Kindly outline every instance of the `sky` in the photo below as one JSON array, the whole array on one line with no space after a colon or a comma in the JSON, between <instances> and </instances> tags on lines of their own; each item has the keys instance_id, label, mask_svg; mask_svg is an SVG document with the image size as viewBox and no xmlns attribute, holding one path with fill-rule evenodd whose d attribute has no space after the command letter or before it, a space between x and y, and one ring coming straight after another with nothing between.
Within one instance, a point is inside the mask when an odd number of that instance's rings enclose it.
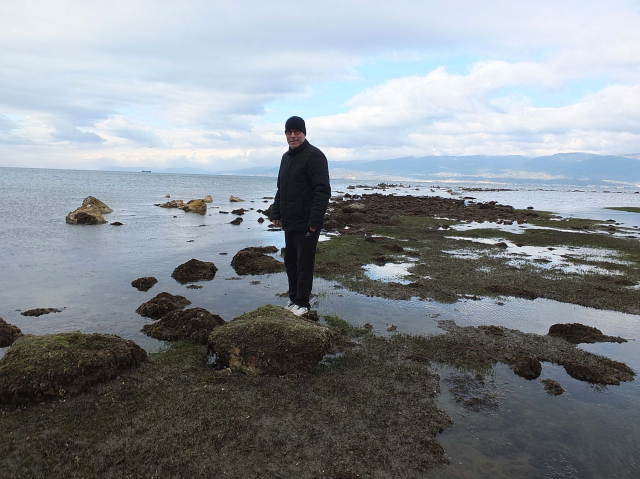
<instances>
[{"instance_id":1,"label":"sky","mask_svg":"<svg viewBox=\"0 0 640 479\"><path fill-rule=\"evenodd\" d=\"M1 0L0 5L0 166L93 169L117 167L174 168L187 167L218 171L277 165L287 147L283 123L294 114L306 119L308 141L322 149L329 160L367 160L434 155L523 155L532 157L574 151L619 155L640 153L640 1L624 0L417 0L264 1L260 0L109 1Z\"/></svg>"}]
</instances>

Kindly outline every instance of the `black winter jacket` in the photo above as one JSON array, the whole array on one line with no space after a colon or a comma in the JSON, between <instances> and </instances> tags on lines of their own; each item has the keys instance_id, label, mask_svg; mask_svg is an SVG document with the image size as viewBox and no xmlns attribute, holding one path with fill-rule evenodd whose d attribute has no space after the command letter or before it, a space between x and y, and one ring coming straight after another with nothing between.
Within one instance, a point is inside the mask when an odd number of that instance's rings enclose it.
<instances>
[{"instance_id":1,"label":"black winter jacket","mask_svg":"<svg viewBox=\"0 0 640 479\"><path fill-rule=\"evenodd\" d=\"M282 158L277 183L277 190L272 207L270 216L271 220L280 219L284 232L309 231L309 226L321 230L325 214L331 194L327 159L321 151L312 145L306 139L301 145L285 153Z\"/></svg>"}]
</instances>

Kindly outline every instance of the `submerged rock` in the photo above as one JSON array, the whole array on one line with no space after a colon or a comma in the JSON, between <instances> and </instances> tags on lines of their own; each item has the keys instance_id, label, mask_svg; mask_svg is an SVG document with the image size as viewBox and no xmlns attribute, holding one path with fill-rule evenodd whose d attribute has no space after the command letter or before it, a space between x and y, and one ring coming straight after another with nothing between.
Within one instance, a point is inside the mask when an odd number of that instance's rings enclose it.
<instances>
[{"instance_id":1,"label":"submerged rock","mask_svg":"<svg viewBox=\"0 0 640 479\"><path fill-rule=\"evenodd\" d=\"M215 276L218 269L213 262L206 262L195 259L192 259L175 268L171 276L177 281L184 284L190 282L212 280Z\"/></svg>"},{"instance_id":2,"label":"submerged rock","mask_svg":"<svg viewBox=\"0 0 640 479\"><path fill-rule=\"evenodd\" d=\"M558 323L551 326L547 335L563 338L567 341L573 344L585 343L610 342L623 343L628 341L624 338L604 335L599 329L578 323L570 323L562 324Z\"/></svg>"},{"instance_id":3,"label":"submerged rock","mask_svg":"<svg viewBox=\"0 0 640 479\"><path fill-rule=\"evenodd\" d=\"M8 323L2 318L0 318L0 347L6 347L11 345L18 337L22 336L21 330L16 326Z\"/></svg>"},{"instance_id":4,"label":"submerged rock","mask_svg":"<svg viewBox=\"0 0 640 479\"><path fill-rule=\"evenodd\" d=\"M547 378L540 381L544 386L545 391L550 395L557 396L563 394L564 390L559 383L551 379Z\"/></svg>"},{"instance_id":5,"label":"submerged rock","mask_svg":"<svg viewBox=\"0 0 640 479\"><path fill-rule=\"evenodd\" d=\"M284 271L284 263L283 263L264 253L274 253L278 251L274 245L270 247L249 247L239 251L232 259L231 265L239 275L256 274L264 274Z\"/></svg>"},{"instance_id":6,"label":"submerged rock","mask_svg":"<svg viewBox=\"0 0 640 479\"><path fill-rule=\"evenodd\" d=\"M243 222L243 218L239 217L236 218L229 223L235 225L239 225Z\"/></svg>"},{"instance_id":7,"label":"submerged rock","mask_svg":"<svg viewBox=\"0 0 640 479\"><path fill-rule=\"evenodd\" d=\"M192 303L186 298L179 295L173 295L166 292L162 292L147 302L143 303L136 311L140 315L154 319L159 319L169 312L182 309Z\"/></svg>"},{"instance_id":8,"label":"submerged rock","mask_svg":"<svg viewBox=\"0 0 640 479\"><path fill-rule=\"evenodd\" d=\"M142 277L132 281L131 285L141 291L147 291L153 287L158 281L155 277Z\"/></svg>"},{"instance_id":9,"label":"submerged rock","mask_svg":"<svg viewBox=\"0 0 640 479\"><path fill-rule=\"evenodd\" d=\"M332 333L330 329L298 317L284 308L272 305L266 305L235 318L223 326L215 329L209 336L208 347L209 353L214 354L217 365L245 372L250 375L269 374L288 374L314 371L331 346Z\"/></svg>"},{"instance_id":10,"label":"submerged rock","mask_svg":"<svg viewBox=\"0 0 640 479\"><path fill-rule=\"evenodd\" d=\"M186 340L202 344L207 344L207 340L210 333L217 327L224 325L226 322L219 316L211 313L205 309L201 308L193 308L182 311L173 311L163 316L160 320L155 323L143 326L142 331L146 334L156 339L168 341Z\"/></svg>"},{"instance_id":11,"label":"submerged rock","mask_svg":"<svg viewBox=\"0 0 640 479\"><path fill-rule=\"evenodd\" d=\"M62 311L56 308L35 308L37 309L33 309L21 312L21 315L25 316L29 316L38 317L42 315L44 315L52 313L58 313Z\"/></svg>"},{"instance_id":12,"label":"submerged rock","mask_svg":"<svg viewBox=\"0 0 640 479\"><path fill-rule=\"evenodd\" d=\"M87 389L93 384L113 378L124 370L140 364L147 359L147 353L134 342L114 335L102 334L84 334L77 331L64 333L36 336L24 336L19 338L0 361L0 402L16 404L47 399L54 399L70 394L75 394Z\"/></svg>"}]
</instances>

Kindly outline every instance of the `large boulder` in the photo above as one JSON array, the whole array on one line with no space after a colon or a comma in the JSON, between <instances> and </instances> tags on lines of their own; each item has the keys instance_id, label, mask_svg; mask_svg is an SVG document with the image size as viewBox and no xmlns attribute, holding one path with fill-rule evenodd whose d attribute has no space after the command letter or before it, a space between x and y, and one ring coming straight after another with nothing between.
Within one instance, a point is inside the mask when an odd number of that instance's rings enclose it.
<instances>
[{"instance_id":1,"label":"large boulder","mask_svg":"<svg viewBox=\"0 0 640 479\"><path fill-rule=\"evenodd\" d=\"M179 295L173 295L166 292L162 292L147 302L143 303L136 311L140 315L154 319L159 319L169 312L182 309L192 303L186 298Z\"/></svg>"},{"instance_id":2,"label":"large boulder","mask_svg":"<svg viewBox=\"0 0 640 479\"><path fill-rule=\"evenodd\" d=\"M277 248L273 247L248 247L238 252L232 259L231 265L239 275L250 275L273 273L280 272L285 270L283 263L266 254L267 252L272 253L277 252Z\"/></svg>"},{"instance_id":3,"label":"large boulder","mask_svg":"<svg viewBox=\"0 0 640 479\"><path fill-rule=\"evenodd\" d=\"M102 214L92 206L81 206L74 211L69 213L66 218L66 223L70 224L87 225L94 225L107 223Z\"/></svg>"},{"instance_id":4,"label":"large boulder","mask_svg":"<svg viewBox=\"0 0 640 479\"><path fill-rule=\"evenodd\" d=\"M114 210L100 200L92 196L89 196L83 200L82 206L87 207L92 207L96 211L102 214L108 214L113 212Z\"/></svg>"},{"instance_id":5,"label":"large boulder","mask_svg":"<svg viewBox=\"0 0 640 479\"><path fill-rule=\"evenodd\" d=\"M193 308L182 311L174 311L167 314L155 323L143 326L142 332L156 339L168 341L186 340L202 344L207 344L207 340L210 333L217 327L224 325L226 322L219 316L211 313L205 309L201 308Z\"/></svg>"},{"instance_id":6,"label":"large boulder","mask_svg":"<svg viewBox=\"0 0 640 479\"><path fill-rule=\"evenodd\" d=\"M265 305L235 318L223 326L217 328L209 335L208 346L209 354L214 354L216 365L242 371L250 375L269 374L288 374L313 372L324 356L329 351L333 334L331 330L316 323L296 316L286 309L279 306Z\"/></svg>"},{"instance_id":7,"label":"large boulder","mask_svg":"<svg viewBox=\"0 0 640 479\"><path fill-rule=\"evenodd\" d=\"M67 394L74 394L86 389L93 384L113 378L124 370L140 364L147 359L147 353L134 342L114 335L102 334L85 334L76 331L70 332L37 336L21 336L0 360L0 402L11 403L19 403L58 398Z\"/></svg>"},{"instance_id":8,"label":"large boulder","mask_svg":"<svg viewBox=\"0 0 640 479\"><path fill-rule=\"evenodd\" d=\"M186 212L196 213L198 214L205 215L207 211L207 205L204 199L194 199L178 207L178 208Z\"/></svg>"},{"instance_id":9,"label":"large boulder","mask_svg":"<svg viewBox=\"0 0 640 479\"><path fill-rule=\"evenodd\" d=\"M18 337L22 335L21 330L17 326L7 323L4 319L0 318L0 347L6 347L11 345Z\"/></svg>"},{"instance_id":10,"label":"large boulder","mask_svg":"<svg viewBox=\"0 0 640 479\"><path fill-rule=\"evenodd\" d=\"M195 259L192 259L175 268L171 276L179 282L183 284L190 282L209 280L213 280L218 269L213 262L206 262Z\"/></svg>"}]
</instances>

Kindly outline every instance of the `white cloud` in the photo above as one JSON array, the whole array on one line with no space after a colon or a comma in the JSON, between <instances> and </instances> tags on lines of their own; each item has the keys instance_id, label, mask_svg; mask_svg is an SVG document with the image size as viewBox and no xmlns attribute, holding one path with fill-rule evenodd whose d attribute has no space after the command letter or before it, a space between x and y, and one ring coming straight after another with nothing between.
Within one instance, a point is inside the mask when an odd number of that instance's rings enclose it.
<instances>
[{"instance_id":1,"label":"white cloud","mask_svg":"<svg viewBox=\"0 0 640 479\"><path fill-rule=\"evenodd\" d=\"M30 2L5 0L0 6L0 116L0 166L27 162L44 165L98 165L107 162L196 162L214 167L236 161L246 166L276 161L285 146L281 125L262 124L268 103L313 94L328 82L358 77L357 67L371 57L385 59L389 62L428 59L445 65L453 57L481 58L463 74L453 74L443 66L425 75L401 76L389 70L386 81L355 96L335 114L307 113L311 139L339 158L384 158L414 154L516 153L532 154L581 149L606 153L639 151L637 106L640 81L640 2L631 0L497 1L491 3L463 0L336 1L312 2L289 0L273 3L256 0L231 2L189 1L178 4L169 0L96 2L46 0ZM598 77L607 78L609 86L563 107L542 108L526 93L530 90L560 91L572 82Z\"/></svg>"}]
</instances>

